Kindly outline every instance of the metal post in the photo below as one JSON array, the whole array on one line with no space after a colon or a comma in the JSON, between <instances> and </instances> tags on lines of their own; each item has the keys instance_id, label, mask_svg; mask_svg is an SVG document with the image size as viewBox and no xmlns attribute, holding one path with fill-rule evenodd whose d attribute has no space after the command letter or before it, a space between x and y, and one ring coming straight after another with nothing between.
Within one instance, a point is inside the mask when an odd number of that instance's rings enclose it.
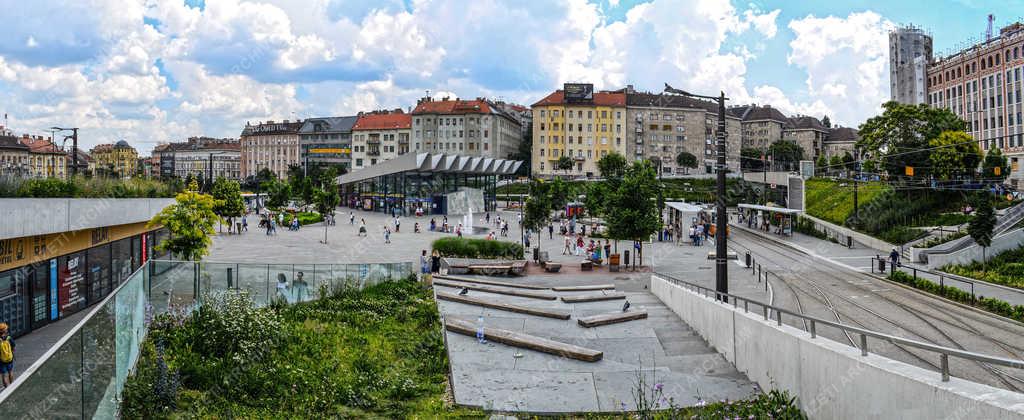
<instances>
[{"instance_id":1,"label":"metal post","mask_svg":"<svg viewBox=\"0 0 1024 420\"><path fill-rule=\"evenodd\" d=\"M948 382L950 378L949 369L948 354L944 353L940 355L940 363L941 367L940 368L942 376L942 382Z\"/></svg>"},{"instance_id":2,"label":"metal post","mask_svg":"<svg viewBox=\"0 0 1024 420\"><path fill-rule=\"evenodd\" d=\"M814 319L810 320L810 329L811 339L816 338L816 324L814 320L812 320Z\"/></svg>"},{"instance_id":3,"label":"metal post","mask_svg":"<svg viewBox=\"0 0 1024 420\"><path fill-rule=\"evenodd\" d=\"M781 316L782 318L782 312L777 310L776 309L776 313L777 325L781 327L782 325L782 321Z\"/></svg>"},{"instance_id":4,"label":"metal post","mask_svg":"<svg viewBox=\"0 0 1024 420\"><path fill-rule=\"evenodd\" d=\"M717 194L716 265L716 290L724 293L728 293L726 232L727 228L726 203L725 199L726 193L726 138L725 95L721 91L718 100L718 131L716 136L717 140ZM722 297L727 301L728 297Z\"/></svg>"},{"instance_id":5,"label":"metal post","mask_svg":"<svg viewBox=\"0 0 1024 420\"><path fill-rule=\"evenodd\" d=\"M868 355L867 344L867 337L865 334L861 334L860 336L861 350L861 354L862 356L866 356Z\"/></svg>"}]
</instances>

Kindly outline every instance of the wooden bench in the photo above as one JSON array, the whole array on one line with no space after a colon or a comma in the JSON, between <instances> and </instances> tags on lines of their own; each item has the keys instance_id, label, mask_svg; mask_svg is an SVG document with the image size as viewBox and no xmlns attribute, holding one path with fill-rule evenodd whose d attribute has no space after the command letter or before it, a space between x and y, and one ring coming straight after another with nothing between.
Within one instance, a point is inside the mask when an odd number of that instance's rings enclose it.
<instances>
[{"instance_id":1,"label":"wooden bench","mask_svg":"<svg viewBox=\"0 0 1024 420\"><path fill-rule=\"evenodd\" d=\"M509 289L469 283L455 282L435 279L433 282L434 286L442 286L458 288L465 288L469 290L473 290L491 293L530 298L546 300L554 300L558 298L555 295L547 293L542 293L524 290Z\"/></svg>"},{"instance_id":2,"label":"wooden bench","mask_svg":"<svg viewBox=\"0 0 1024 420\"><path fill-rule=\"evenodd\" d=\"M588 362L595 362L601 360L603 356L603 352L574 345L555 341L527 334L501 329L485 327L484 332L485 339L494 342L537 351ZM446 330L464 335L475 336L477 328L474 322L460 318L445 317L444 321Z\"/></svg>"},{"instance_id":3,"label":"wooden bench","mask_svg":"<svg viewBox=\"0 0 1024 420\"><path fill-rule=\"evenodd\" d=\"M582 272L583 271L592 271L594 263L590 260L583 260L580 267Z\"/></svg>"},{"instance_id":4,"label":"wooden bench","mask_svg":"<svg viewBox=\"0 0 1024 420\"><path fill-rule=\"evenodd\" d=\"M599 301L621 299L625 299L626 295L623 293L619 293L608 293L572 296L562 296L561 300L566 303L575 303Z\"/></svg>"},{"instance_id":5,"label":"wooden bench","mask_svg":"<svg viewBox=\"0 0 1024 420\"><path fill-rule=\"evenodd\" d=\"M645 309L640 311L620 312L602 314L579 318L578 319L578 323L579 325L587 328L624 322L641 319L646 319L648 315Z\"/></svg>"},{"instance_id":6,"label":"wooden bench","mask_svg":"<svg viewBox=\"0 0 1024 420\"><path fill-rule=\"evenodd\" d=\"M576 291L582 291L605 290L615 290L615 284L596 284L594 285L566 286L560 287L553 287L552 290L561 292Z\"/></svg>"},{"instance_id":7,"label":"wooden bench","mask_svg":"<svg viewBox=\"0 0 1024 420\"><path fill-rule=\"evenodd\" d=\"M552 262L548 261L549 262L544 262L541 264L545 271L551 273L559 272L560 269L562 265L561 263Z\"/></svg>"},{"instance_id":8,"label":"wooden bench","mask_svg":"<svg viewBox=\"0 0 1024 420\"><path fill-rule=\"evenodd\" d=\"M437 291L436 295L438 299L484 307L506 311L557 319L568 320L571 315L567 312L547 309L535 308L511 304L470 296L462 296L455 294Z\"/></svg>"},{"instance_id":9,"label":"wooden bench","mask_svg":"<svg viewBox=\"0 0 1024 420\"><path fill-rule=\"evenodd\" d=\"M491 280L472 278L448 275L433 275L435 279L449 280L463 282L482 284L525 289L540 290L548 290L550 287L526 284L506 282Z\"/></svg>"},{"instance_id":10,"label":"wooden bench","mask_svg":"<svg viewBox=\"0 0 1024 420\"><path fill-rule=\"evenodd\" d=\"M525 261L516 261L512 263L512 267L510 273L514 275L523 275L525 274L527 262Z\"/></svg>"}]
</instances>

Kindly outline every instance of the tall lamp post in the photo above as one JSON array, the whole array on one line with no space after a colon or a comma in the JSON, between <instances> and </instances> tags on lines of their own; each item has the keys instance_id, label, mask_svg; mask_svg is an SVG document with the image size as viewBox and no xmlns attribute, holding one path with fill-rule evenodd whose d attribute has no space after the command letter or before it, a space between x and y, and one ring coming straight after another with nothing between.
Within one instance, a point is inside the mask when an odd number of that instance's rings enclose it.
<instances>
[{"instance_id":1,"label":"tall lamp post","mask_svg":"<svg viewBox=\"0 0 1024 420\"><path fill-rule=\"evenodd\" d=\"M72 162L71 173L72 177L77 174L78 164L78 128L63 128L54 126L49 129L53 132L68 131L72 131L72 135L65 137L65 141L70 137L73 143L72 158Z\"/></svg>"},{"instance_id":2,"label":"tall lamp post","mask_svg":"<svg viewBox=\"0 0 1024 420\"><path fill-rule=\"evenodd\" d=\"M725 103L727 99L722 91L718 97L693 94L683 90L673 88L666 83L664 91L670 93L714 101L718 103L718 115L716 139L717 151L717 161L716 168L717 172L716 227L716 292L723 294L728 293L727 236L726 237L727 226L726 203L725 199L726 191L726 130ZM718 299L727 302L728 298L723 295L715 295Z\"/></svg>"}]
</instances>

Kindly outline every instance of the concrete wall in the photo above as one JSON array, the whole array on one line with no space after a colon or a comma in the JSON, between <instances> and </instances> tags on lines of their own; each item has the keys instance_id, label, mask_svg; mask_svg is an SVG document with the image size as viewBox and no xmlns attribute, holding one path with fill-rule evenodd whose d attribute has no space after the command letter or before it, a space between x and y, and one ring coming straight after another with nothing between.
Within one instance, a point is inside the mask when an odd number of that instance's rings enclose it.
<instances>
[{"instance_id":1,"label":"concrete wall","mask_svg":"<svg viewBox=\"0 0 1024 420\"><path fill-rule=\"evenodd\" d=\"M831 238L835 238L840 244L846 244L846 237L852 237L854 241L864 246L881 252L887 256L891 249L897 246L881 240L845 227L839 226L804 213L800 216L814 222L818 231L825 233Z\"/></svg>"},{"instance_id":2,"label":"concrete wall","mask_svg":"<svg viewBox=\"0 0 1024 420\"><path fill-rule=\"evenodd\" d=\"M0 199L0 213L4 221L0 224L0 239L6 239L45 234L59 233L84 229L148 221L163 208L173 203L175 199L167 198L151 199L147 198L115 199L19 198Z\"/></svg>"},{"instance_id":3,"label":"concrete wall","mask_svg":"<svg viewBox=\"0 0 1024 420\"><path fill-rule=\"evenodd\" d=\"M948 418L1024 419L1024 400L1016 393L952 377L949 382L942 382L939 373L927 370L872 354L861 356L859 350L821 337L811 339L807 332L788 326L777 327L774 321L765 321L760 311L745 313L741 304L738 308L719 303L654 275L651 281L651 291L747 376L765 390L776 389L788 390L811 419L854 419L879 418L938 419Z\"/></svg>"},{"instance_id":4,"label":"concrete wall","mask_svg":"<svg viewBox=\"0 0 1024 420\"><path fill-rule=\"evenodd\" d=\"M993 238L991 246L984 250L983 256L983 250L980 246L974 245L955 252L942 254L929 254L925 256L927 268L932 269L938 268L948 264L968 264L975 261L981 261L985 255L989 258L999 253L1024 246L1024 229L1015 229ZM970 237L964 237L970 240Z\"/></svg>"}]
</instances>

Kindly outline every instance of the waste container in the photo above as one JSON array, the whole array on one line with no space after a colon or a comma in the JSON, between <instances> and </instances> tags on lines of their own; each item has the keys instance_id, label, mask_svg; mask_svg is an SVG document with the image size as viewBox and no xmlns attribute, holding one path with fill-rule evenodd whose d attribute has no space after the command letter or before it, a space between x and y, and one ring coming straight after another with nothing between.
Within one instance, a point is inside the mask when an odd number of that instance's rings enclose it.
<instances>
[{"instance_id":1,"label":"waste container","mask_svg":"<svg viewBox=\"0 0 1024 420\"><path fill-rule=\"evenodd\" d=\"M539 259L539 247L535 247L531 250L533 251L533 259L534 261L538 261Z\"/></svg>"},{"instance_id":2,"label":"waste container","mask_svg":"<svg viewBox=\"0 0 1024 420\"><path fill-rule=\"evenodd\" d=\"M620 254L610 254L609 257L609 270L612 272L618 272L620 268Z\"/></svg>"},{"instance_id":3,"label":"waste container","mask_svg":"<svg viewBox=\"0 0 1024 420\"><path fill-rule=\"evenodd\" d=\"M746 267L750 267L752 262L752 258L750 253L749 251L745 253L745 263Z\"/></svg>"},{"instance_id":4,"label":"waste container","mask_svg":"<svg viewBox=\"0 0 1024 420\"><path fill-rule=\"evenodd\" d=\"M880 258L876 261L878 261L878 268L880 272L884 273L886 270L886 260Z\"/></svg>"},{"instance_id":5,"label":"waste container","mask_svg":"<svg viewBox=\"0 0 1024 420\"><path fill-rule=\"evenodd\" d=\"M629 250L624 250L623 253L623 265L624 265L628 266L630 263L630 255Z\"/></svg>"}]
</instances>

